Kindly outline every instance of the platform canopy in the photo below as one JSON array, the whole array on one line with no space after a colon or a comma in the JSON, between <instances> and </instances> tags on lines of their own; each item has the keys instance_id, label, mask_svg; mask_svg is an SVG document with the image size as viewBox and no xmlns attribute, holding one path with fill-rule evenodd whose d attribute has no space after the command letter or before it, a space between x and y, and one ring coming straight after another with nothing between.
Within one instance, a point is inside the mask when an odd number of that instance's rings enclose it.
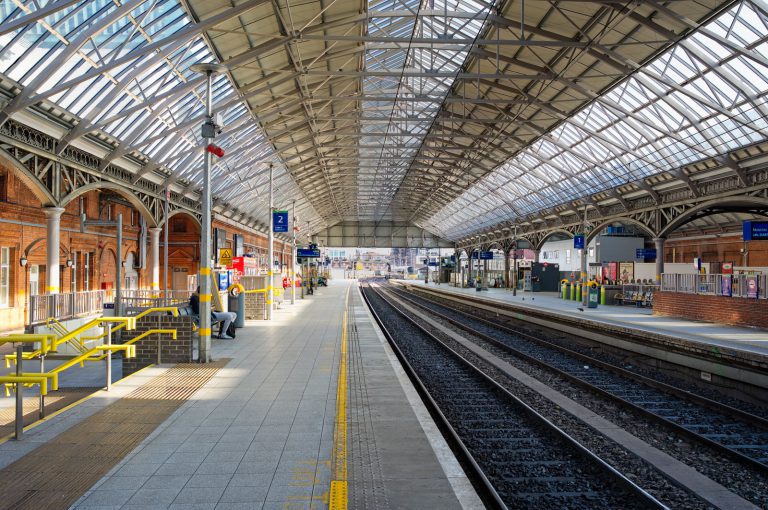
<instances>
[{"instance_id":1,"label":"platform canopy","mask_svg":"<svg viewBox=\"0 0 768 510\"><path fill-rule=\"evenodd\" d=\"M221 207L251 208L266 219L266 167L271 164L277 169L278 208L297 202L299 219L311 234L336 225L390 223L414 225L449 241L578 198L764 141L768 134L766 95L768 88L768 7L763 0L726 1L452 0L125 0L0 2L0 94L3 98L0 121L38 116L57 119L61 150L71 144L99 151L110 161L183 190L200 185L202 155L199 128L202 112L203 80L188 69L196 61L216 61L227 65L230 73L216 79L215 109L224 114L225 131L218 143L228 152L214 173L217 204Z\"/></svg>"}]
</instances>

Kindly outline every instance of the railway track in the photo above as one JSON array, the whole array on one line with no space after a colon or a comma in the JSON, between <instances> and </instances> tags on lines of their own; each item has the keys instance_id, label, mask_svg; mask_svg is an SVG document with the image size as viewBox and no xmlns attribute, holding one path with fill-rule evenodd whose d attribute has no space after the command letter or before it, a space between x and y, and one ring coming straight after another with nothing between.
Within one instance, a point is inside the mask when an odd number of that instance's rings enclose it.
<instances>
[{"instance_id":1,"label":"railway track","mask_svg":"<svg viewBox=\"0 0 768 510\"><path fill-rule=\"evenodd\" d=\"M489 343L507 353L557 373L566 379L637 412L696 441L705 444L738 462L768 474L768 420L763 418L635 373L537 337L462 311L401 290L396 290L397 295L458 328Z\"/></svg>"},{"instance_id":2,"label":"railway track","mask_svg":"<svg viewBox=\"0 0 768 510\"><path fill-rule=\"evenodd\" d=\"M474 479L483 488L481 495L489 506L525 509L662 508L666 507L509 392L504 387L400 311L397 306L371 286L362 286L362 293L376 320L435 417L451 438L465 465L474 472Z\"/></svg>"}]
</instances>

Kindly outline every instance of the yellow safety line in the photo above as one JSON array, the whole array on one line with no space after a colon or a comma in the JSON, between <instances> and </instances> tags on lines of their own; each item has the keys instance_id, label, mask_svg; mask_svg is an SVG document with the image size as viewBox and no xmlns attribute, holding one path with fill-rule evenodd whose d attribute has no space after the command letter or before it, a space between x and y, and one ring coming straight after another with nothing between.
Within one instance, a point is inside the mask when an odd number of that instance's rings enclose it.
<instances>
[{"instance_id":1,"label":"yellow safety line","mask_svg":"<svg viewBox=\"0 0 768 510\"><path fill-rule=\"evenodd\" d=\"M347 343L348 339L347 335L349 288L348 286L345 299L341 341L337 391L336 416L334 438L333 478L330 485L329 504L329 510L346 510L348 506L347 469Z\"/></svg>"},{"instance_id":2,"label":"yellow safety line","mask_svg":"<svg viewBox=\"0 0 768 510\"><path fill-rule=\"evenodd\" d=\"M92 393L53 412L47 415L43 419L39 419L22 428L25 432L33 428L78 405L94 397L99 390L97 390ZM154 364L151 364L132 373L113 383L116 385L154 366ZM0 439L0 444L2 444L10 439L15 437L15 432L1 438Z\"/></svg>"}]
</instances>

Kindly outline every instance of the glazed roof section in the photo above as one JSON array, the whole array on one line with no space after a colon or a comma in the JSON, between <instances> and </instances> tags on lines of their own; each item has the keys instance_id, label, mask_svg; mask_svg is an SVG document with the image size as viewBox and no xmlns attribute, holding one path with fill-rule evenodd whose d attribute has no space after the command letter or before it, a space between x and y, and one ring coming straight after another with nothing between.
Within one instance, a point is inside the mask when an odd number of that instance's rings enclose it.
<instances>
[{"instance_id":1,"label":"glazed roof section","mask_svg":"<svg viewBox=\"0 0 768 510\"><path fill-rule=\"evenodd\" d=\"M574 115L564 119L557 128L544 135L467 190L464 194L430 218L428 227L449 238L461 238L488 227L515 220L565 202L701 160L720 157L730 151L768 139L768 98L768 12L762 3L739 2L694 33L647 64Z\"/></svg>"},{"instance_id":2,"label":"glazed roof section","mask_svg":"<svg viewBox=\"0 0 768 510\"><path fill-rule=\"evenodd\" d=\"M0 72L15 82L21 90L4 108L4 113L11 115L42 101L55 105L75 125L61 140L59 151L90 133L96 133L117 148L105 154L106 159L119 165L122 157L130 156L140 163L137 175L160 179L177 191L193 192L201 185L203 158L200 124L204 113L205 79L188 68L195 62L213 62L217 59L179 0L131 0L120 2L109 0L86 1L0 2ZM226 158L215 161L212 173L214 203L243 210L256 217L268 218L268 164L275 164L276 206L289 207L295 198L298 217L317 220L318 215L297 186L273 150L240 94L224 74L214 78L213 94L215 111L221 114L227 130L214 142L226 149Z\"/></svg>"},{"instance_id":3,"label":"glazed roof section","mask_svg":"<svg viewBox=\"0 0 768 510\"><path fill-rule=\"evenodd\" d=\"M217 206L236 208L267 220L267 166L276 165L276 206L288 207L295 198L299 217L315 231L341 221L409 221L449 239L458 239L566 202L706 158L718 158L733 150L766 139L768 52L768 10L762 0L731 2L723 12L722 0L684 0L673 2L562 1L398 0L303 2L252 0L14 0L0 3L0 72L7 101L0 111L0 121L30 108L44 108L65 127L57 150L97 140L101 158L182 192L194 193L201 183L202 155L199 128L203 113L204 79L188 71L192 62L223 61L232 71L215 79L214 103L227 129L217 141L228 152L212 172Z\"/></svg>"}]
</instances>

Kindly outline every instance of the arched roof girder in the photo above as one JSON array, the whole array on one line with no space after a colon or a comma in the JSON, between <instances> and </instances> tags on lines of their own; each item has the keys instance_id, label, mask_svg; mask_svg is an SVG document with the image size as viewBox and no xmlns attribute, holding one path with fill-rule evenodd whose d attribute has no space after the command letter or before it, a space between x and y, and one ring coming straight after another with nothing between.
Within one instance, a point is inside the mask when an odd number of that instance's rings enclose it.
<instances>
[{"instance_id":1,"label":"arched roof girder","mask_svg":"<svg viewBox=\"0 0 768 510\"><path fill-rule=\"evenodd\" d=\"M745 212L768 217L768 199L759 197L745 196L738 196L712 200L693 207L670 222L664 229L659 232L658 238L666 238L678 228L698 218L722 212Z\"/></svg>"},{"instance_id":2,"label":"arched roof girder","mask_svg":"<svg viewBox=\"0 0 768 510\"><path fill-rule=\"evenodd\" d=\"M106 190L111 190L127 200L142 216L146 220L148 227L154 227L158 226L158 221L152 214L146 206L133 192L118 184L104 181L87 184L76 189L61 199L59 206L64 207L75 199L91 191Z\"/></svg>"}]
</instances>

